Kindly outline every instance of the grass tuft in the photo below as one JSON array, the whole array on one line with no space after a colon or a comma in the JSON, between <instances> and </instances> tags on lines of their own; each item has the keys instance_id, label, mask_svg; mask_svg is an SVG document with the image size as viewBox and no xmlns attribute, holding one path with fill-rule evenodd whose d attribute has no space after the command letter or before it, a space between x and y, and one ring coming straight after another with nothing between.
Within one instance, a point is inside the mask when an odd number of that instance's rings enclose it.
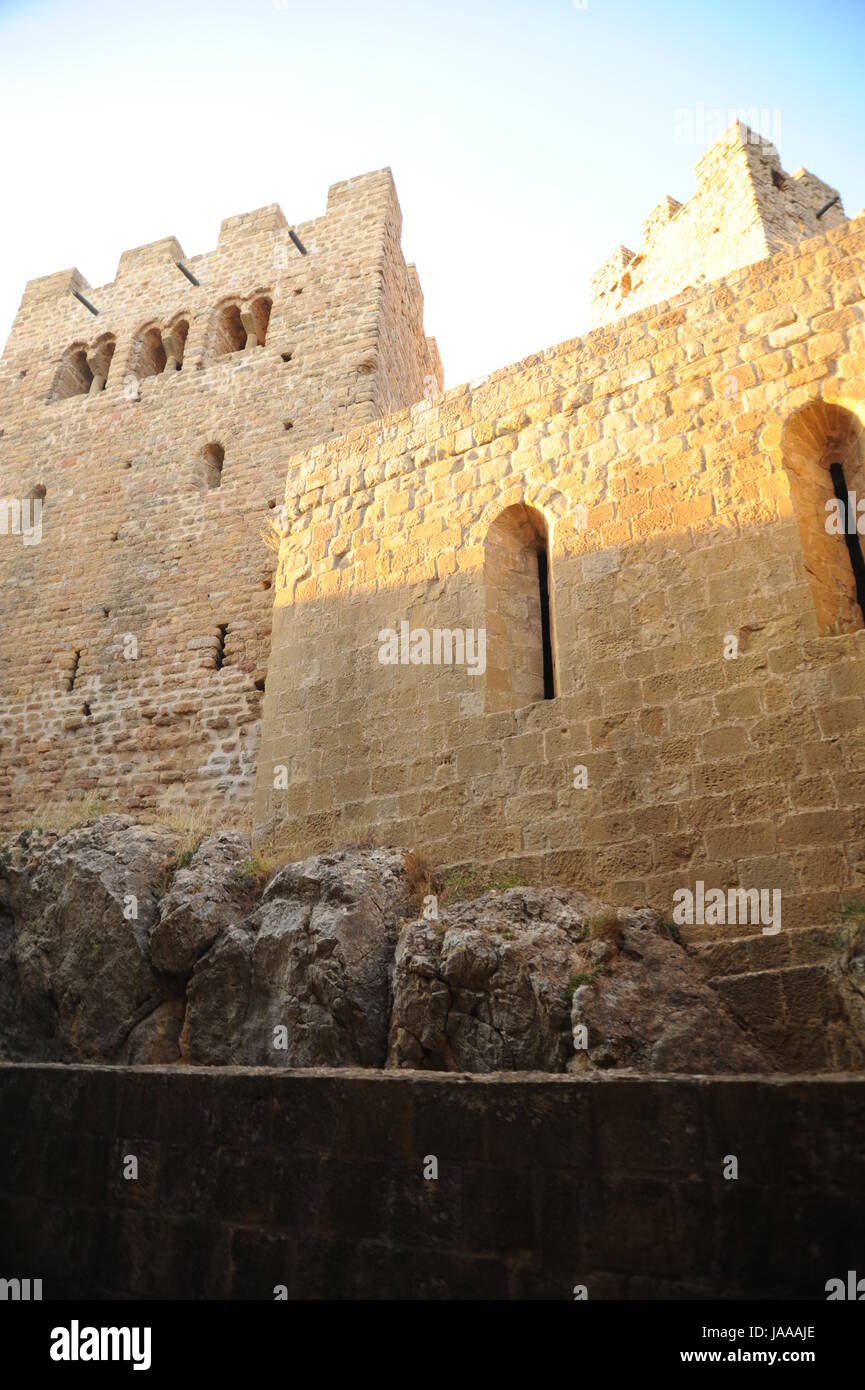
<instances>
[{"instance_id":1,"label":"grass tuft","mask_svg":"<svg viewBox=\"0 0 865 1390\"><path fill-rule=\"evenodd\" d=\"M587 937L592 940L603 940L614 946L617 950L621 948L624 940L624 929L618 918L616 912L611 910L588 918L586 925Z\"/></svg>"}]
</instances>

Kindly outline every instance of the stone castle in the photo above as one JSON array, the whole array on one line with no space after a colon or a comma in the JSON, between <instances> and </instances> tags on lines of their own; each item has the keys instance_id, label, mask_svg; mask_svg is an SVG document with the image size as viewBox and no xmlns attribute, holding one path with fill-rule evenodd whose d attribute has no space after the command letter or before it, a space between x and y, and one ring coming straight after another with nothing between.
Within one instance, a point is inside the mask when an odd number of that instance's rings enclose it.
<instances>
[{"instance_id":1,"label":"stone castle","mask_svg":"<svg viewBox=\"0 0 865 1390\"><path fill-rule=\"evenodd\" d=\"M646 221L640 254L620 248L593 277L593 332L444 394L438 352L424 332L419 280L400 252L400 212L388 170L332 186L325 217L290 228L276 205L224 222L216 251L188 259L172 238L123 254L114 284L93 290L74 269L28 283L0 368L1 493L24 514L2 537L0 805L7 824L50 799L92 793L136 814L193 798L220 808L255 802L255 823L313 851L363 833L383 844L420 844L438 864L490 864L525 881L574 883L613 902L668 906L683 882L782 890L785 926L819 920L865 878L865 568L857 534L833 534L827 508L865 494L865 217L846 218L837 192L803 170L785 174L775 148L738 123L697 163L697 193L682 205L666 197ZM279 561L260 538L270 519ZM40 543L20 534L38 515Z\"/></svg>"}]
</instances>

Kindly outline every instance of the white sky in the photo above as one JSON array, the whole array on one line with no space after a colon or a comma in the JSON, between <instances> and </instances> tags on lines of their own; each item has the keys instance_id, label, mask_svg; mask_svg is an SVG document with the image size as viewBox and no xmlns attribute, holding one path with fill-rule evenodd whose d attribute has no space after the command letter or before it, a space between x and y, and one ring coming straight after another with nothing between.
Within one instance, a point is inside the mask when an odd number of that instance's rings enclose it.
<instances>
[{"instance_id":1,"label":"white sky","mask_svg":"<svg viewBox=\"0 0 865 1390\"><path fill-rule=\"evenodd\" d=\"M702 0L589 0L585 10L570 0L468 0L431 4L413 0L286 0L149 0L0 2L0 127L3 131L3 254L0 260L0 341L6 338L26 279L76 265L94 287L113 279L121 251L173 233L190 256L214 247L221 218L276 201L292 223L322 215L329 183L390 164L404 213L403 250L417 264L426 300L426 329L437 337L450 386L587 330L589 275L620 242L638 247L641 221L666 192L684 201L694 190L692 168L703 149L674 141L675 113L682 108L763 109L772 115L785 168L805 166L840 188L848 213L865 204L865 147L861 67L865 44L865 1L730 0L722 6Z\"/></svg>"}]
</instances>

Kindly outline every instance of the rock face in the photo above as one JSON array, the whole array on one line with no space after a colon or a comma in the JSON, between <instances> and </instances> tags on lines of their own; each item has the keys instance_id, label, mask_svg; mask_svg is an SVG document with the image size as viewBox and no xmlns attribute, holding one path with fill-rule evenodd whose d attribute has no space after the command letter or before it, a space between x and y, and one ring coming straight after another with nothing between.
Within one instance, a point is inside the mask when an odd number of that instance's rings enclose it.
<instances>
[{"instance_id":1,"label":"rock face","mask_svg":"<svg viewBox=\"0 0 865 1390\"><path fill-rule=\"evenodd\" d=\"M322 1065L382 1066L386 1057L390 976L397 933L397 912L407 895L404 854L399 850L335 851L285 867L269 883L260 907L241 924L227 929L197 964L188 987L188 1009L181 1042L184 1057L199 1064L228 1062L299 1067Z\"/></svg>"},{"instance_id":2,"label":"rock face","mask_svg":"<svg viewBox=\"0 0 865 1390\"><path fill-rule=\"evenodd\" d=\"M150 956L155 969L183 976L188 975L198 959L213 943L224 929L239 921L252 910L260 893L260 886L249 870L250 846L248 838L240 833L222 833L204 840L193 854L188 866L178 869L168 891L160 902L159 917L150 936Z\"/></svg>"},{"instance_id":3,"label":"rock face","mask_svg":"<svg viewBox=\"0 0 865 1390\"><path fill-rule=\"evenodd\" d=\"M172 996L172 987L158 977L149 960L148 940L167 881L176 839L169 831L137 825L126 817L108 816L90 826L59 836L19 836L7 849L8 862L3 867L4 926L0 926L7 969L14 967L15 981L3 995L7 1013L2 1044L7 1056L62 1059L127 1061L134 1032Z\"/></svg>"},{"instance_id":4,"label":"rock face","mask_svg":"<svg viewBox=\"0 0 865 1390\"><path fill-rule=\"evenodd\" d=\"M393 955L407 899L405 855L399 850L345 851L322 855L281 869L264 890L251 871L249 843L245 836L226 832L203 840L187 862L178 867L178 836L169 830L138 825L125 816L107 816L82 829L59 836L25 832L6 843L0 855L0 1057L162 1063L184 1060L205 1064L240 1062L287 1066L338 1065L383 1066L386 1054Z\"/></svg>"},{"instance_id":5,"label":"rock face","mask_svg":"<svg viewBox=\"0 0 865 1390\"><path fill-rule=\"evenodd\" d=\"M443 913L441 923L415 922L404 928L397 947L388 1066L469 1071L622 1069L677 1072L759 1071L772 1069L706 982L705 970L676 943L658 932L654 912L616 913L572 890L522 888L486 896Z\"/></svg>"},{"instance_id":6,"label":"rock face","mask_svg":"<svg viewBox=\"0 0 865 1390\"><path fill-rule=\"evenodd\" d=\"M847 1033L853 1035L854 1049L858 1052L854 1065L861 1069L865 1055L865 925L859 925L852 935L841 955L830 969L831 982L836 991Z\"/></svg>"},{"instance_id":7,"label":"rock face","mask_svg":"<svg viewBox=\"0 0 865 1390\"><path fill-rule=\"evenodd\" d=\"M831 962L774 972L797 977L786 1007L773 1005L771 970L711 979L698 953L679 944L648 910L614 911L570 888L515 888L438 909L440 921L415 917L416 872L399 849L332 851L283 867L262 890L245 836L227 832L204 839L187 861L175 832L108 815L88 826L62 835L24 832L0 847L0 1058L73 1061L416 1068L484 1073L502 1070L735 1073L818 1067L800 1041L828 1019L842 1043L825 1053L834 1069L856 1068L865 1051L865 928L848 938L846 953Z\"/></svg>"},{"instance_id":8,"label":"rock face","mask_svg":"<svg viewBox=\"0 0 865 1390\"><path fill-rule=\"evenodd\" d=\"M602 905L568 890L524 888L493 893L442 912L441 922L416 921L404 928L396 950L393 1007L388 1055L388 1066L475 1072L531 1069L563 1071L572 1052L569 982L579 970L580 946L590 916L602 912Z\"/></svg>"},{"instance_id":9,"label":"rock face","mask_svg":"<svg viewBox=\"0 0 865 1390\"><path fill-rule=\"evenodd\" d=\"M708 984L704 967L658 927L654 913L643 912L632 915L620 914L620 930L582 944L583 971L591 978L574 990L571 1015L575 1046L568 1070L632 1070L647 1072L706 1074L768 1072L775 1069L769 1057L727 1009L717 992Z\"/></svg>"}]
</instances>

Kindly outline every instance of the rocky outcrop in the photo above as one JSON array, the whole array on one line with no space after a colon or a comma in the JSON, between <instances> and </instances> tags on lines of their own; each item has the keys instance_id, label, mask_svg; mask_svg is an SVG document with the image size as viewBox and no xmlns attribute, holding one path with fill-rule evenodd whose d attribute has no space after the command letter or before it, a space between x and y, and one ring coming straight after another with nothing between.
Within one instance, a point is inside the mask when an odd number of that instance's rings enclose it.
<instances>
[{"instance_id":1,"label":"rocky outcrop","mask_svg":"<svg viewBox=\"0 0 865 1390\"><path fill-rule=\"evenodd\" d=\"M224 930L243 919L254 908L262 887L251 870L249 838L241 833L222 833L203 840L192 855L188 866L179 868L159 906L159 916L150 937L150 957L155 968L171 974L187 976L199 958L217 939Z\"/></svg>"},{"instance_id":2,"label":"rocky outcrop","mask_svg":"<svg viewBox=\"0 0 865 1390\"><path fill-rule=\"evenodd\" d=\"M166 888L177 837L162 829L138 825L126 817L110 816L61 836L20 835L6 847L2 869L3 935L6 969L14 971L14 983L4 990L3 1051L6 1056L80 1060L129 1060L132 1035L176 992L170 984L160 979L149 958L149 934L157 918L159 901Z\"/></svg>"},{"instance_id":3,"label":"rocky outcrop","mask_svg":"<svg viewBox=\"0 0 865 1390\"><path fill-rule=\"evenodd\" d=\"M591 916L602 911L602 905L568 890L525 888L490 894L442 912L442 921L417 921L407 925L400 936L395 957L394 994L388 1056L388 1066L476 1072L529 1069L563 1071L572 1052L569 983L579 970L579 948Z\"/></svg>"},{"instance_id":4,"label":"rocky outcrop","mask_svg":"<svg viewBox=\"0 0 865 1390\"><path fill-rule=\"evenodd\" d=\"M195 1063L237 1062L298 1067L321 1065L382 1066L385 1060L388 1026L390 974L397 934L398 910L408 897L403 852L396 850L334 851L285 867L270 881L259 908L238 925L228 928L197 964L189 984L187 1013L182 1038L183 1055Z\"/></svg>"},{"instance_id":5,"label":"rocky outcrop","mask_svg":"<svg viewBox=\"0 0 865 1390\"><path fill-rule=\"evenodd\" d=\"M658 928L655 912L617 913L573 890L515 888L454 907L438 922L414 922L404 929L397 947L388 1066L460 1071L625 1069L674 1072L762 1071L772 1069L707 984L704 968Z\"/></svg>"},{"instance_id":6,"label":"rocky outcrop","mask_svg":"<svg viewBox=\"0 0 865 1390\"><path fill-rule=\"evenodd\" d=\"M708 1074L768 1072L775 1069L767 1053L731 1013L708 982L704 967L671 936L652 911L633 915L618 914L619 930L611 929L581 945L584 975L573 994L571 1021L576 1048L568 1070L634 1070L639 1072Z\"/></svg>"},{"instance_id":7,"label":"rocky outcrop","mask_svg":"<svg viewBox=\"0 0 865 1390\"><path fill-rule=\"evenodd\" d=\"M719 960L682 945L650 910L615 910L567 888L514 888L438 908L432 920L417 916L417 864L400 849L340 850L282 867L264 887L245 836L222 832L181 854L177 833L117 815L63 835L24 832L0 847L0 1058L139 1063L248 1064L285 1067L358 1066L489 1072L522 1070L711 1073L855 1068L865 1054L864 933L846 935L847 950L820 964L784 968L797 988L782 1009L771 970L711 978ZM836 1040L828 1052L803 1047L815 1027ZM732 943L729 965L751 959Z\"/></svg>"}]
</instances>

